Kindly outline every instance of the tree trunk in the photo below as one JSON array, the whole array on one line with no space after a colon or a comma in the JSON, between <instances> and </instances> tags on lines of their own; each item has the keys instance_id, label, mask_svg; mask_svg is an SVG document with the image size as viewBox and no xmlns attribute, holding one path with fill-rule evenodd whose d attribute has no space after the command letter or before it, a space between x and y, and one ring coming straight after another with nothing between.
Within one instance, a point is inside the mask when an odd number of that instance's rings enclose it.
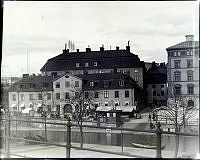
<instances>
[{"instance_id":1,"label":"tree trunk","mask_svg":"<svg viewBox=\"0 0 200 160\"><path fill-rule=\"evenodd\" d=\"M46 115L45 117L45 142L47 142L47 127L46 124L47 126L46 121Z\"/></svg>"},{"instance_id":2,"label":"tree trunk","mask_svg":"<svg viewBox=\"0 0 200 160\"><path fill-rule=\"evenodd\" d=\"M83 148L83 134L82 121L81 121L79 126L80 130L80 148Z\"/></svg>"}]
</instances>

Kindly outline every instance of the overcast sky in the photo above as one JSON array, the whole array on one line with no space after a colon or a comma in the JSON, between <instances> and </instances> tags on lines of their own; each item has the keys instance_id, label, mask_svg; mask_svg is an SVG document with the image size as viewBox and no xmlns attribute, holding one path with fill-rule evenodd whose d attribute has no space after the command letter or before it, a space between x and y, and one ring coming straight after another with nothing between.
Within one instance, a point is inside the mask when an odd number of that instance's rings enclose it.
<instances>
[{"instance_id":1,"label":"overcast sky","mask_svg":"<svg viewBox=\"0 0 200 160\"><path fill-rule=\"evenodd\" d=\"M153 2L137 1L121 2L117 1L105 2L107 1L93 2L55 2L38 2L34 1L30 2L23 1L19 2L13 1L4 1L3 39L2 65L1 70L3 76L20 76L27 71L27 51L28 53L28 73L39 73L41 68L47 60L61 53L64 48L64 44L70 40L74 41L76 47L83 51L89 45L92 50L98 50L104 44L105 49L113 49L117 46L124 49L129 39L132 53L137 54L141 60L149 62L155 61L158 62L167 62L166 48L180 42L185 41L185 35L190 34L195 34L195 40L198 40L198 17L199 13L198 6L198 1Z\"/></svg>"}]
</instances>

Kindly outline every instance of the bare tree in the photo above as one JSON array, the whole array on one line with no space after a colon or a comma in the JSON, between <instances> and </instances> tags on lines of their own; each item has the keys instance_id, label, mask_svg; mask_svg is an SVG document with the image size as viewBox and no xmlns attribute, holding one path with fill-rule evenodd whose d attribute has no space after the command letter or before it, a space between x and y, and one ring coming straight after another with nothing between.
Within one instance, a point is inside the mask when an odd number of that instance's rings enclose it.
<instances>
[{"instance_id":1,"label":"bare tree","mask_svg":"<svg viewBox=\"0 0 200 160\"><path fill-rule=\"evenodd\" d=\"M157 115L160 119L157 120L164 119L169 122L174 126L175 130L175 132L184 132L186 127L186 125L191 118L196 114L195 109L190 106L188 106L187 101L189 99L181 97L180 95L176 94L175 87L172 83L172 90L167 93L169 93L168 102L167 106L157 109ZM176 144L175 149L174 157L177 157L179 152L179 139L180 139L178 134L176 134L175 139Z\"/></svg>"},{"instance_id":2,"label":"bare tree","mask_svg":"<svg viewBox=\"0 0 200 160\"><path fill-rule=\"evenodd\" d=\"M93 94L92 92L88 92L83 90L79 88L78 89L74 87L73 90L71 90L72 95L71 95L65 99L61 99L62 102L66 102L71 105L73 109L71 113L72 120L76 122L79 126L80 130L80 147L83 148L83 127L82 127L84 119L90 113L94 107Z\"/></svg>"}]
</instances>

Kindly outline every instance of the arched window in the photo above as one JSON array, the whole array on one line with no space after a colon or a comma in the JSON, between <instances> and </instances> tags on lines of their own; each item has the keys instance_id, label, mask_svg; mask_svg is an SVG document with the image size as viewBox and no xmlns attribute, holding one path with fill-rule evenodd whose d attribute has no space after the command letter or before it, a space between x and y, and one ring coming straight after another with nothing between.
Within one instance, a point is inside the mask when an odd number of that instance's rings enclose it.
<instances>
[{"instance_id":1,"label":"arched window","mask_svg":"<svg viewBox=\"0 0 200 160\"><path fill-rule=\"evenodd\" d=\"M194 84L188 84L187 86L188 94L190 95L194 94Z\"/></svg>"},{"instance_id":2,"label":"arched window","mask_svg":"<svg viewBox=\"0 0 200 160\"><path fill-rule=\"evenodd\" d=\"M194 107L194 101L192 100L188 100L188 107L190 108Z\"/></svg>"},{"instance_id":3,"label":"arched window","mask_svg":"<svg viewBox=\"0 0 200 160\"><path fill-rule=\"evenodd\" d=\"M187 72L187 80L189 81L193 81L193 72L194 71L190 70L188 71Z\"/></svg>"}]
</instances>

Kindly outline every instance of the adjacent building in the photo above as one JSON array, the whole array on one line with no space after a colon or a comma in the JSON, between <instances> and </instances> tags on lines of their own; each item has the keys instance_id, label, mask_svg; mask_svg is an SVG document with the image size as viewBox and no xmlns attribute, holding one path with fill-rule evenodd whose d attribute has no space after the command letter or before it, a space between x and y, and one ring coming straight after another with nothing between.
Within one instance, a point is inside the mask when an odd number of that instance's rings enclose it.
<instances>
[{"instance_id":1,"label":"adjacent building","mask_svg":"<svg viewBox=\"0 0 200 160\"><path fill-rule=\"evenodd\" d=\"M168 71L167 75L168 75L169 92L169 96L171 96L173 100L174 99L181 99L185 101L186 101L187 105L190 106L196 106L196 108L199 104L199 43L198 41L194 41L194 36L192 35L186 35L186 41L179 43L167 48L168 60Z\"/></svg>"},{"instance_id":2,"label":"adjacent building","mask_svg":"<svg viewBox=\"0 0 200 160\"><path fill-rule=\"evenodd\" d=\"M53 86L53 78L50 76L39 76L33 75L29 76L28 74L23 74L23 78L19 81L15 83L10 87L8 91L9 93L9 110L13 113L19 112L24 113L29 113L30 110L32 110L36 113L44 108L44 106L46 107L48 111L50 111L54 109L52 104Z\"/></svg>"},{"instance_id":3,"label":"adjacent building","mask_svg":"<svg viewBox=\"0 0 200 160\"><path fill-rule=\"evenodd\" d=\"M167 68L165 64L166 63L155 64L157 63L153 62L152 63L148 70L145 77L146 81L147 89L147 105L152 107L165 106L167 105L168 92L167 89Z\"/></svg>"}]
</instances>

